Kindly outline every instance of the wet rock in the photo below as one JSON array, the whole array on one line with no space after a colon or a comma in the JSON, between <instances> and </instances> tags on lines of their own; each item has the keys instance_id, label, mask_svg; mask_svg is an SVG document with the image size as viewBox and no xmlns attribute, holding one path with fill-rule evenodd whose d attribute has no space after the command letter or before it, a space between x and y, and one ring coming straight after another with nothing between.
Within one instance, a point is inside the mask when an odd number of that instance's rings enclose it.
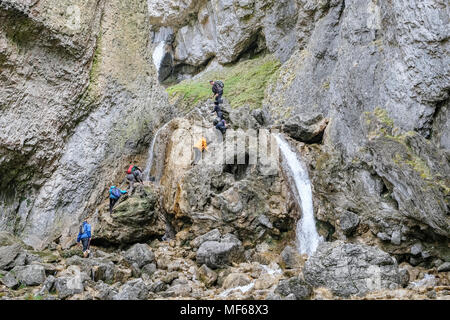
<instances>
[{"instance_id":1,"label":"wet rock","mask_svg":"<svg viewBox=\"0 0 450 320\"><path fill-rule=\"evenodd\" d=\"M274 292L282 296L287 298L292 294L296 300L305 300L310 298L313 292L312 287L303 280L298 277L293 277L286 280L281 280L278 285Z\"/></svg>"},{"instance_id":2,"label":"wet rock","mask_svg":"<svg viewBox=\"0 0 450 320\"><path fill-rule=\"evenodd\" d=\"M197 264L205 264L209 267L214 269L226 266L234 262L238 262L243 260L244 249L242 245L241 241L234 236L230 234L223 237L220 242L216 241L207 241L201 244L197 252L196 258Z\"/></svg>"},{"instance_id":3,"label":"wet rock","mask_svg":"<svg viewBox=\"0 0 450 320\"><path fill-rule=\"evenodd\" d=\"M148 296L149 290L146 285L142 279L134 279L136 280L131 280L122 286L117 294L113 296L113 300L146 300Z\"/></svg>"},{"instance_id":4,"label":"wet rock","mask_svg":"<svg viewBox=\"0 0 450 320\"><path fill-rule=\"evenodd\" d=\"M125 252L124 256L125 260L131 264L136 263L138 266L140 268L147 264L151 263L155 261L155 256L148 245L144 244L135 244L129 249Z\"/></svg>"},{"instance_id":5,"label":"wet rock","mask_svg":"<svg viewBox=\"0 0 450 320\"><path fill-rule=\"evenodd\" d=\"M315 287L323 287L328 288L335 294L340 296L363 295L370 291L385 289L394 289L402 285L401 277L396 260L386 253L377 248L364 245L344 243L341 241L336 241L331 243L325 243L321 244L315 253L307 261L304 268L304 276L307 283Z\"/></svg>"}]
</instances>

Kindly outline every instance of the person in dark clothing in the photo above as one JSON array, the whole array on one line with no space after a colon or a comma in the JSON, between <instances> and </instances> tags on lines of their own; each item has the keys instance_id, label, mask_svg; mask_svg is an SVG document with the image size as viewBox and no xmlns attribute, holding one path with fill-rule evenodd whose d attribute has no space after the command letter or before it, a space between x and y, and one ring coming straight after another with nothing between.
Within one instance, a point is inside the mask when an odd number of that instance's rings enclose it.
<instances>
[{"instance_id":1,"label":"person in dark clothing","mask_svg":"<svg viewBox=\"0 0 450 320\"><path fill-rule=\"evenodd\" d=\"M216 118L213 123L216 129L217 129L224 135L226 133L227 127L226 123L224 119Z\"/></svg>"},{"instance_id":2,"label":"person in dark clothing","mask_svg":"<svg viewBox=\"0 0 450 320\"><path fill-rule=\"evenodd\" d=\"M130 194L132 194L134 189L134 182L143 183L143 177L142 170L138 167L134 165L130 165L126 173L126 179L129 184L129 190Z\"/></svg>"},{"instance_id":3,"label":"person in dark clothing","mask_svg":"<svg viewBox=\"0 0 450 320\"><path fill-rule=\"evenodd\" d=\"M216 113L218 118L223 119L223 112L222 112L220 107L218 103L215 103L215 105L214 109L211 113L217 112Z\"/></svg>"},{"instance_id":4,"label":"person in dark clothing","mask_svg":"<svg viewBox=\"0 0 450 320\"><path fill-rule=\"evenodd\" d=\"M110 201L110 205L109 210L110 210L110 214L112 214L112 210L114 206L123 194L125 194L128 192L125 190L121 190L118 188L114 186L111 186L109 192L110 196L109 197Z\"/></svg>"},{"instance_id":5,"label":"person in dark clothing","mask_svg":"<svg viewBox=\"0 0 450 320\"><path fill-rule=\"evenodd\" d=\"M81 242L82 248L82 250L84 258L88 257L90 253L90 243L92 235L91 232L91 227L87 220L88 219L85 219L80 227L79 233L77 239L77 243Z\"/></svg>"},{"instance_id":6,"label":"person in dark clothing","mask_svg":"<svg viewBox=\"0 0 450 320\"><path fill-rule=\"evenodd\" d=\"M223 83L220 81L215 81L211 80L209 81L212 86L212 91L214 95L215 103L216 101L217 105L223 102L222 100L223 90Z\"/></svg>"}]
</instances>

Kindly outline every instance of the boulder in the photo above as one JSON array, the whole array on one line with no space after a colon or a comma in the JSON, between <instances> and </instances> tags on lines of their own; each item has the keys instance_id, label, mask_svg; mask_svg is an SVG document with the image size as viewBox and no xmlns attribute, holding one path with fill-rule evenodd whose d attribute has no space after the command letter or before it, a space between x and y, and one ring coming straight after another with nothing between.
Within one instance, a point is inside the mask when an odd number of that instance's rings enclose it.
<instances>
[{"instance_id":1,"label":"boulder","mask_svg":"<svg viewBox=\"0 0 450 320\"><path fill-rule=\"evenodd\" d=\"M54 286L56 279L55 277L50 275L50 276L47 277L40 290L39 290L37 295L43 296L50 293L54 288Z\"/></svg>"},{"instance_id":2,"label":"boulder","mask_svg":"<svg viewBox=\"0 0 450 320\"><path fill-rule=\"evenodd\" d=\"M26 266L16 266L9 272L14 275L17 280L21 283L27 286L34 286L42 284L46 280L45 268L40 265L30 265Z\"/></svg>"},{"instance_id":3,"label":"boulder","mask_svg":"<svg viewBox=\"0 0 450 320\"><path fill-rule=\"evenodd\" d=\"M242 245L241 241L234 236L229 234L222 237L221 241L207 241L201 244L197 252L196 258L197 264L205 264L209 267L213 269L219 268L224 266L229 265L233 262L238 262L244 260L244 249Z\"/></svg>"},{"instance_id":4,"label":"boulder","mask_svg":"<svg viewBox=\"0 0 450 320\"><path fill-rule=\"evenodd\" d=\"M394 289L399 288L402 284L402 276L395 259L385 252L375 247L359 244L345 243L341 241L330 242L322 243L314 254L310 257L306 263L303 271L306 282L315 287L322 287L329 288L335 295L347 297L354 295L362 296L371 291L386 289Z\"/></svg>"},{"instance_id":5,"label":"boulder","mask_svg":"<svg viewBox=\"0 0 450 320\"><path fill-rule=\"evenodd\" d=\"M309 143L316 143L321 141L325 130L328 124L328 119L325 119L322 114L318 114L305 119L298 115L292 117L287 120L282 128L282 130L294 139L302 142Z\"/></svg>"},{"instance_id":6,"label":"boulder","mask_svg":"<svg viewBox=\"0 0 450 320\"><path fill-rule=\"evenodd\" d=\"M191 244L192 246L197 248L206 241L220 241L221 235L220 231L217 229L213 229L215 230L212 230L203 235L197 237L191 241Z\"/></svg>"},{"instance_id":7,"label":"boulder","mask_svg":"<svg viewBox=\"0 0 450 320\"><path fill-rule=\"evenodd\" d=\"M66 260L67 265L72 265L80 267L81 271L87 273L95 282L100 280L105 281L112 281L115 279L116 269L114 263L106 259L98 258L91 258L87 259L77 256L73 256Z\"/></svg>"},{"instance_id":8,"label":"boulder","mask_svg":"<svg viewBox=\"0 0 450 320\"><path fill-rule=\"evenodd\" d=\"M293 277L288 279L280 281L277 287L274 292L282 296L283 297L287 297L293 294L296 300L302 300L309 299L313 293L312 287L303 280L298 277Z\"/></svg>"},{"instance_id":9,"label":"boulder","mask_svg":"<svg viewBox=\"0 0 450 320\"><path fill-rule=\"evenodd\" d=\"M236 287L245 286L251 283L251 278L247 275L243 273L231 273L225 278L223 283L222 286L224 289L228 289Z\"/></svg>"},{"instance_id":10,"label":"boulder","mask_svg":"<svg viewBox=\"0 0 450 320\"><path fill-rule=\"evenodd\" d=\"M342 230L346 236L350 236L356 229L359 224L360 220L358 216L354 213L349 211L345 211L339 215L339 223Z\"/></svg>"},{"instance_id":11,"label":"boulder","mask_svg":"<svg viewBox=\"0 0 450 320\"><path fill-rule=\"evenodd\" d=\"M130 280L122 286L117 294L112 297L113 300L146 300L148 296L149 290L142 279L138 279Z\"/></svg>"},{"instance_id":12,"label":"boulder","mask_svg":"<svg viewBox=\"0 0 450 320\"><path fill-rule=\"evenodd\" d=\"M155 261L155 256L148 245L144 244L135 244L129 249L125 252L124 256L125 260L131 264L136 263L139 268L141 268L145 265L151 263Z\"/></svg>"},{"instance_id":13,"label":"boulder","mask_svg":"<svg viewBox=\"0 0 450 320\"><path fill-rule=\"evenodd\" d=\"M83 275L79 267L73 265L68 267L68 269L63 272L62 276L56 278L54 285L59 299L65 299L71 296L82 293L84 291L84 287L83 280L87 275Z\"/></svg>"},{"instance_id":14,"label":"boulder","mask_svg":"<svg viewBox=\"0 0 450 320\"><path fill-rule=\"evenodd\" d=\"M24 262L23 255L20 254L23 253L23 249L21 245L19 244L12 244L12 245L0 247L0 270L9 270L13 268L14 266L19 265L23 265L25 261Z\"/></svg>"},{"instance_id":15,"label":"boulder","mask_svg":"<svg viewBox=\"0 0 450 320\"><path fill-rule=\"evenodd\" d=\"M438 272L446 272L450 271L450 262L445 262L441 264L437 269Z\"/></svg>"},{"instance_id":16,"label":"boulder","mask_svg":"<svg viewBox=\"0 0 450 320\"><path fill-rule=\"evenodd\" d=\"M113 300L113 297L119 292L112 287L102 281L98 281L100 282L97 282L94 288L95 289L94 298L94 299L103 300Z\"/></svg>"},{"instance_id":17,"label":"boulder","mask_svg":"<svg viewBox=\"0 0 450 320\"><path fill-rule=\"evenodd\" d=\"M206 265L202 265L198 270L198 272L197 272L199 280L205 284L208 287L212 286L217 280L218 276L216 272L212 270L207 266Z\"/></svg>"},{"instance_id":18,"label":"boulder","mask_svg":"<svg viewBox=\"0 0 450 320\"><path fill-rule=\"evenodd\" d=\"M290 269L294 269L300 267L303 261L298 251L294 248L290 246L286 246L281 253L281 256L282 262L285 268Z\"/></svg>"},{"instance_id":19,"label":"boulder","mask_svg":"<svg viewBox=\"0 0 450 320\"><path fill-rule=\"evenodd\" d=\"M20 283L17 280L13 273L9 272L1 278L0 277L0 282L7 287L14 290L14 289L18 288Z\"/></svg>"}]
</instances>

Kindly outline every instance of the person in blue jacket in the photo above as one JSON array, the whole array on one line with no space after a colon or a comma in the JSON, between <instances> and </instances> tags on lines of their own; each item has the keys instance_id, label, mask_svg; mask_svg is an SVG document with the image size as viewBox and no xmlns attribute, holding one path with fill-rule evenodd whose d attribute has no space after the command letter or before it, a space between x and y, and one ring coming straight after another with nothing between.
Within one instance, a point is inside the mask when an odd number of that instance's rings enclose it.
<instances>
[{"instance_id":1,"label":"person in blue jacket","mask_svg":"<svg viewBox=\"0 0 450 320\"><path fill-rule=\"evenodd\" d=\"M109 206L110 214L112 214L112 210L114 205L115 205L122 195L122 194L126 194L127 192L126 190L122 190L114 186L111 186L109 190L110 208Z\"/></svg>"},{"instance_id":2,"label":"person in blue jacket","mask_svg":"<svg viewBox=\"0 0 450 320\"><path fill-rule=\"evenodd\" d=\"M90 252L89 247L90 249L90 243L92 235L91 232L91 227L86 218L83 222L80 228L79 233L77 239L77 243L81 242L83 255L84 257L85 258L89 256Z\"/></svg>"}]
</instances>

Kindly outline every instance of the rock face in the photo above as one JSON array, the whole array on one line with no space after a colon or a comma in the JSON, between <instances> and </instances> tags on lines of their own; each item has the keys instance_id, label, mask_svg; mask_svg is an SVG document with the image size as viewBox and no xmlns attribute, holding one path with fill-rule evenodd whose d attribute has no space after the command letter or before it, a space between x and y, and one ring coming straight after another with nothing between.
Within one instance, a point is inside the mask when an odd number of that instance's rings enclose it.
<instances>
[{"instance_id":1,"label":"rock face","mask_svg":"<svg viewBox=\"0 0 450 320\"><path fill-rule=\"evenodd\" d=\"M403 283L401 274L394 258L377 248L364 245L352 244L347 244L340 241L336 241L332 243L325 243L319 246L318 250L309 259L305 265L304 271L304 276L307 283L315 287L322 287L329 288L336 295L347 297L353 295L364 295L371 291L386 289L396 289Z\"/></svg>"},{"instance_id":2,"label":"rock face","mask_svg":"<svg viewBox=\"0 0 450 320\"><path fill-rule=\"evenodd\" d=\"M383 250L397 254L408 254L409 247L418 240L425 241L431 249L433 242L448 243L449 233L448 201L449 185L448 148L447 126L449 65L446 61L446 40L449 36L444 18L437 18L431 22L428 17L444 17L447 6L441 0L427 0L419 4L415 1L397 2L363 0L365 1L325 1L314 4L303 2L298 11L298 21L302 21L304 36L299 47L282 66L276 81L267 90L263 108L269 116L268 122L283 129L288 134L301 141L307 141L303 123L319 124L315 119L318 114L329 120L322 139L308 141L322 143L317 146L304 148L305 153L310 153L310 176L313 183L317 218L326 225L326 237L333 240L364 235L373 240L381 234ZM434 247L432 254L445 259L448 255L445 244L439 248ZM348 211L359 218L349 219ZM308 132L317 131L312 126Z\"/></svg>"},{"instance_id":3,"label":"rock face","mask_svg":"<svg viewBox=\"0 0 450 320\"><path fill-rule=\"evenodd\" d=\"M125 156L139 151L143 144L137 144L148 138L157 126L171 116L171 110L155 76L155 69L147 49L147 40L149 35L147 7L144 1L131 2L115 1L70 1L58 2L47 0L38 2L2 1L0 8L0 78L2 82L0 97L2 109L0 143L0 171L2 178L0 200L0 229L14 231L22 236L27 244L40 248L61 235L61 242L68 245L73 239L81 215L85 215L96 206L127 160ZM18 85L26 79L26 86Z\"/></svg>"},{"instance_id":4,"label":"rock face","mask_svg":"<svg viewBox=\"0 0 450 320\"><path fill-rule=\"evenodd\" d=\"M173 0L166 1L149 1L149 10L150 22L156 34L169 27L176 33L172 42L173 49L167 49L166 53L173 51L175 72L190 69L195 73L199 71L199 67L204 67L212 58L222 64L233 62L247 52L255 53L265 50L273 53L283 61L287 60L297 46L297 41L304 35L296 32L304 28L299 24L298 10L300 5L295 0L271 1L266 0L238 1L212 0L192 1ZM160 39L155 38L155 44Z\"/></svg>"}]
</instances>

